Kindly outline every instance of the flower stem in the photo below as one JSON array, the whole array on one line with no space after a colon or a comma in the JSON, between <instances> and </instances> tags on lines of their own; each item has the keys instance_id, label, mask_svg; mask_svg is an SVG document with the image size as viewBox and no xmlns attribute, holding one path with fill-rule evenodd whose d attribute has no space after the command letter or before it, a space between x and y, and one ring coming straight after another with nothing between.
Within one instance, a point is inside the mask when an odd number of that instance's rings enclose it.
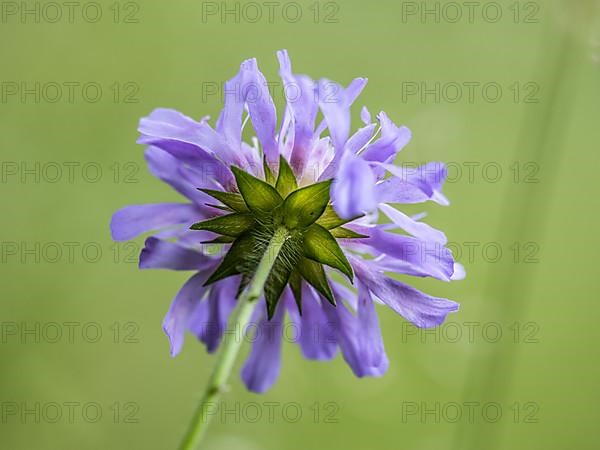
<instances>
[{"instance_id":1,"label":"flower stem","mask_svg":"<svg viewBox=\"0 0 600 450\"><path fill-rule=\"evenodd\" d=\"M237 337L225 339L217 355L217 361L210 378L202 399L195 412L192 420L180 446L180 450L197 450L206 430L211 415L207 414L209 405L217 401L220 395L224 390L242 343L243 339ZM252 280L239 298L231 319L230 325L242 331L250 321L256 304L256 300L260 297L269 274L278 255L288 235L286 228L279 228L275 232L267 248L260 261Z\"/></svg>"}]
</instances>

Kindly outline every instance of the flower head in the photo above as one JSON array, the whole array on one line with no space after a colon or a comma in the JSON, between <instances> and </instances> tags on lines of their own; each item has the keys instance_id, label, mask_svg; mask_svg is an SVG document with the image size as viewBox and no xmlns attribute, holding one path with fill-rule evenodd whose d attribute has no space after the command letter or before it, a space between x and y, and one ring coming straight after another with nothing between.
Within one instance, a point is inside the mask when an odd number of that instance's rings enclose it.
<instances>
[{"instance_id":1,"label":"flower head","mask_svg":"<svg viewBox=\"0 0 600 450\"><path fill-rule=\"evenodd\" d=\"M253 337L253 348L241 372L248 389L262 393L274 383L279 373L282 330L286 313L298 332L298 343L305 358L321 360L333 359L339 349L357 376L381 376L389 367L373 303L384 303L418 327L435 327L459 306L446 299L429 296L385 274L393 273L451 281L465 275L446 247L446 235L415 218L408 217L390 204L432 201L446 206L449 202L440 191L447 171L442 163L431 163L412 170L391 165L412 136L406 127L397 126L382 111L374 124L366 107L360 112L364 126L350 136L350 108L366 84L366 79L356 78L346 88L327 80L314 81L307 76L294 74L286 50L278 53L280 72L288 99L279 127L266 80L253 59L243 62L238 74L225 84L225 105L213 129L206 117L198 122L174 110L157 109L141 121L139 143L147 145L146 158L151 172L187 198L188 202L130 206L116 212L110 224L114 240L127 240L146 232L152 232L140 256L140 269L188 270L195 273L178 292L162 324L169 338L173 357L181 351L186 330L196 335L212 353L217 349L239 294L246 288L274 235L282 239L264 284L263 299L253 313L259 332ZM252 145L242 141L242 130L249 119L256 135ZM378 212L385 214L391 223L378 225ZM319 110L324 120L316 122Z\"/></svg>"}]
</instances>

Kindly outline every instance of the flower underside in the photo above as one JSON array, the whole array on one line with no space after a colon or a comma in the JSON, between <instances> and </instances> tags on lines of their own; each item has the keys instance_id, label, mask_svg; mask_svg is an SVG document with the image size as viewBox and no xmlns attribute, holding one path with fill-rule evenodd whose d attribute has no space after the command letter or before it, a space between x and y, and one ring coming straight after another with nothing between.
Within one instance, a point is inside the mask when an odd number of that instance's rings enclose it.
<instances>
[{"instance_id":1,"label":"flower underside","mask_svg":"<svg viewBox=\"0 0 600 450\"><path fill-rule=\"evenodd\" d=\"M302 314L301 282L303 278L328 300L332 305L336 305L323 265L338 269L353 283L353 269L336 240L368 237L341 226L359 217L343 220L336 214L330 202L330 190L333 179L298 188L296 177L285 158L280 157L278 175L276 179L267 163L264 164L265 182L234 166L230 167L236 180L239 193L200 189L224 205L212 205L229 213L191 225L191 229L213 232L220 235L209 243L232 244L222 262L204 284L209 285L228 277L241 274L242 278L238 291L238 297L250 281L271 240L277 231L286 237L278 255L266 255L275 259L264 288L268 317L272 318L285 287L289 282L298 308Z\"/></svg>"}]
</instances>

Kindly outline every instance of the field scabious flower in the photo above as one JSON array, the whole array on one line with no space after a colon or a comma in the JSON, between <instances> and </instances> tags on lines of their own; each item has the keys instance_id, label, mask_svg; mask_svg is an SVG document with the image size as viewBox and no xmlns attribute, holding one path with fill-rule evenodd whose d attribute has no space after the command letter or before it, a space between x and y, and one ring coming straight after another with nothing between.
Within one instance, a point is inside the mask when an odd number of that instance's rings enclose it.
<instances>
[{"instance_id":1,"label":"field scabious flower","mask_svg":"<svg viewBox=\"0 0 600 450\"><path fill-rule=\"evenodd\" d=\"M429 296L385 273L437 278L444 281L461 278L464 273L447 248L445 234L389 205L432 201L446 206L448 202L440 190L447 172L442 163L431 163L413 170L391 165L400 151L407 145L412 135L406 127L398 126L382 111L374 122L367 108L361 110L362 127L352 135L350 109L368 81L357 77L346 88L326 79L318 81L294 73L286 50L277 53L287 101L279 126L269 87L254 58L242 63L239 73L224 85L225 103L213 129L206 117L198 122L174 110L158 109L140 121L138 143L148 146L145 154L150 172L187 198L188 202L129 206L115 212L110 226L114 240L128 240L142 233L152 232L140 256L140 268L182 270L195 272L177 294L163 322L173 357L181 351L187 330L197 336L211 353L218 348L238 297L248 286L270 242L279 241L251 320L264 331L255 335L252 348L241 372L247 388L258 393L267 390L277 379L280 367L282 331L286 315L297 331L301 353L308 359L329 360L339 351L357 376L380 376L389 368L374 303L384 303L418 327L435 327L459 306L450 300ZM250 145L242 140L242 133L249 120L256 136ZM390 224L378 224L379 212L388 217ZM218 256L206 249L222 248ZM316 339L314 329L322 331Z\"/></svg>"}]
</instances>

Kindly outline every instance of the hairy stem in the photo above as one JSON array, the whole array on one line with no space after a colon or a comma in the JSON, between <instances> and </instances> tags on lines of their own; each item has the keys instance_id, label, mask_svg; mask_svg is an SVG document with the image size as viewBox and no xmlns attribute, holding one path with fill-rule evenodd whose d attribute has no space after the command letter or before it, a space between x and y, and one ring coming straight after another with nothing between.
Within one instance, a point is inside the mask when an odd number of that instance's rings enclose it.
<instances>
[{"instance_id":1,"label":"hairy stem","mask_svg":"<svg viewBox=\"0 0 600 450\"><path fill-rule=\"evenodd\" d=\"M192 420L180 446L180 450L197 450L207 428L209 420L212 415L207 414L209 406L218 400L225 387L240 349L243 341L242 337L236 336L224 340L218 353L217 360L202 399L195 412ZM230 326L237 330L243 330L250 321L257 300L262 294L266 280L283 245L288 236L287 230L283 228L276 230L266 250L261 259L251 282L240 296L236 307L231 317Z\"/></svg>"}]
</instances>

